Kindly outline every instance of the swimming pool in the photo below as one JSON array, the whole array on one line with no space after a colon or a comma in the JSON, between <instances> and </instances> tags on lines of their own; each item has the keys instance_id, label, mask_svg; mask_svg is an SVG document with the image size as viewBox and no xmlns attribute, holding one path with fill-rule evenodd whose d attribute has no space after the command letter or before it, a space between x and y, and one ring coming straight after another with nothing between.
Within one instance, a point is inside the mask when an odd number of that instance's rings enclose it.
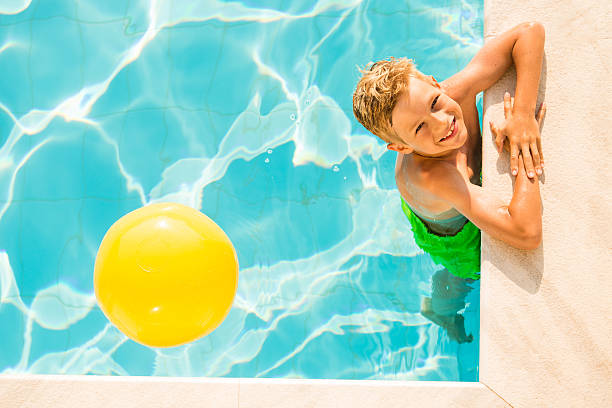
<instances>
[{"instance_id":1,"label":"swimming pool","mask_svg":"<svg viewBox=\"0 0 612 408\"><path fill-rule=\"evenodd\" d=\"M429 295L431 276L439 268L414 245L393 180L394 155L360 126L352 116L351 95L359 75L356 66L391 55L414 57L422 70L442 80L465 65L482 43L482 1L387 2L383 1L325 0L284 2L236 2L200 1L187 7L177 2L33 2L21 13L0 16L0 282L1 372L10 373L262 377L478 381L478 286L470 293L465 314L467 330L475 335L475 342L459 345L419 314L420 297ZM172 200L200 209L224 229L236 247L240 265L239 291L229 316L215 332L193 344L171 349L150 349L128 339L107 322L93 298L93 264L98 246L108 227L122 215L146 203Z\"/></svg>"}]
</instances>

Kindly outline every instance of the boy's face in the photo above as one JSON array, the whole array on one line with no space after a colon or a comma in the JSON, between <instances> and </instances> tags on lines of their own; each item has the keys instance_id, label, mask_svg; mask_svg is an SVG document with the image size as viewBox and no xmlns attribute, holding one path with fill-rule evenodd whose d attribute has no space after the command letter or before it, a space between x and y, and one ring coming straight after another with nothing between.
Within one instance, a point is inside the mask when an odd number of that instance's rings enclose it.
<instances>
[{"instance_id":1,"label":"boy's face","mask_svg":"<svg viewBox=\"0 0 612 408\"><path fill-rule=\"evenodd\" d=\"M467 130L463 120L462 111L458 103L443 93L441 89L417 78L412 77L409 82L408 90L400 95L391 115L394 130L402 143L389 143L387 148L406 154L413 152L426 156L442 156L451 151L457 149L463 145L467 139Z\"/></svg>"}]
</instances>

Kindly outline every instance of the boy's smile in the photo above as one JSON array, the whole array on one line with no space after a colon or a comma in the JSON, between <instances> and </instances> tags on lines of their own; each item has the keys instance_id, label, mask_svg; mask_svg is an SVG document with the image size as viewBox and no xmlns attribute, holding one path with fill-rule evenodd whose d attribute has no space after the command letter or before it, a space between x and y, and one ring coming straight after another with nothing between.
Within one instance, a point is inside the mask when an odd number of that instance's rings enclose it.
<instances>
[{"instance_id":1,"label":"boy's smile","mask_svg":"<svg viewBox=\"0 0 612 408\"><path fill-rule=\"evenodd\" d=\"M459 104L449 97L439 88L417 78L412 77L410 81L406 92L401 93L391 115L392 121L392 127L399 138L400 143L390 143L387 148L406 154L413 152L423 156L439 157L444 156L461 147L467 139L467 130L463 121L463 116Z\"/></svg>"},{"instance_id":2,"label":"boy's smile","mask_svg":"<svg viewBox=\"0 0 612 408\"><path fill-rule=\"evenodd\" d=\"M440 140L440 142L447 140L453 137L457 134L458 128L457 124L456 123L456 119L453 115L453 118L448 133L445 137Z\"/></svg>"}]
</instances>

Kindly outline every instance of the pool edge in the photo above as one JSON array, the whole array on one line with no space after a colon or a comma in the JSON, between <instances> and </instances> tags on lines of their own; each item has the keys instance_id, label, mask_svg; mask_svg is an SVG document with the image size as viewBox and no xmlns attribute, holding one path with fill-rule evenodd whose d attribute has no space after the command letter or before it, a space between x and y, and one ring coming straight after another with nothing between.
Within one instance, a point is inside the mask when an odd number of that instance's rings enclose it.
<instances>
[{"instance_id":1,"label":"pool edge","mask_svg":"<svg viewBox=\"0 0 612 408\"><path fill-rule=\"evenodd\" d=\"M55 406L83 408L113 406L130 406L165 407L169 406L192 407L212 406L216 408L299 407L352 407L356 408L377 406L394 407L418 406L437 407L510 407L502 399L481 383L445 382L426 382L342 380L306 380L260 379L135 377L78 376L68 375L1 375L0 380L0 400L8 407L24 407Z\"/></svg>"}]
</instances>

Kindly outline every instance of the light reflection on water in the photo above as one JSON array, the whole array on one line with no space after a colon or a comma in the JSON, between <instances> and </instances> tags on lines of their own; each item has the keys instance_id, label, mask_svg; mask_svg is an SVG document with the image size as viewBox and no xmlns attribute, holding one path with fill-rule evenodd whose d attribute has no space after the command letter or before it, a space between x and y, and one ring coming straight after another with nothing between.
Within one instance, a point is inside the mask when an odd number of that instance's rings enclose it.
<instances>
[{"instance_id":1,"label":"light reflection on water","mask_svg":"<svg viewBox=\"0 0 612 408\"><path fill-rule=\"evenodd\" d=\"M477 381L478 342L458 345L419 314L420 297L429 295L431 276L437 268L414 244L394 186L394 156L352 118L351 95L359 75L355 66L392 55L414 57L422 70L442 80L464 66L482 43L482 5L480 1L444 1L400 2L344 0L276 2L225 2L210 0L190 3L163 1L13 2L0 17L0 303L0 368L3 372L144 375L444 380ZM208 337L176 349L150 349L130 341L107 322L93 299L93 260L102 237L114 220L146 203L174 200L202 210L225 230L237 249L241 270L236 302L226 321ZM478 290L471 293L465 314L467 328L478 340Z\"/></svg>"}]
</instances>

